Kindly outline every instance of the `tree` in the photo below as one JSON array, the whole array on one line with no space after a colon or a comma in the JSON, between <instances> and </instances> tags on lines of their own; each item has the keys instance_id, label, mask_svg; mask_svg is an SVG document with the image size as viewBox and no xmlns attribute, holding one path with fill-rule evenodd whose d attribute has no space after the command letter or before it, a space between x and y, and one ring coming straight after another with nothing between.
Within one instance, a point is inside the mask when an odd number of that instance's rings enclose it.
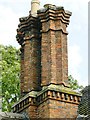
<instances>
[{"instance_id":1,"label":"tree","mask_svg":"<svg viewBox=\"0 0 90 120\"><path fill-rule=\"evenodd\" d=\"M2 82L2 111L6 111L10 112L11 110L12 105L19 99L20 93L20 82L19 78L20 70L20 63L19 50L18 50L15 48L11 46L6 46L0 45L0 50L2 54L2 61L0 62L0 66L2 66L1 76L0 83Z\"/></svg>"},{"instance_id":2,"label":"tree","mask_svg":"<svg viewBox=\"0 0 90 120\"><path fill-rule=\"evenodd\" d=\"M72 75L69 75L68 78L70 86L71 89L81 91L84 87L81 85L79 85L77 80L72 77Z\"/></svg>"}]
</instances>

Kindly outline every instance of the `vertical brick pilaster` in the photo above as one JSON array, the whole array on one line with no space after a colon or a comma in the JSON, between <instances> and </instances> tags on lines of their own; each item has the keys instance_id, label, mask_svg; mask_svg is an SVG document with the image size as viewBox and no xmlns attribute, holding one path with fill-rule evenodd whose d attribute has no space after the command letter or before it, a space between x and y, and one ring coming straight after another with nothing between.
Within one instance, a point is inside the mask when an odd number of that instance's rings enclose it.
<instances>
[{"instance_id":1,"label":"vertical brick pilaster","mask_svg":"<svg viewBox=\"0 0 90 120\"><path fill-rule=\"evenodd\" d=\"M56 50L55 37L55 31L50 30L49 28L55 27L54 26L54 21L50 20L52 21L50 21L43 23L42 24L43 27L42 32L42 45L41 43L42 49L41 48L42 54L41 58L42 66L42 85L47 85L51 83L55 83L56 82L55 78L56 80L56 52L55 48ZM48 24L48 26L45 25Z\"/></svg>"},{"instance_id":2,"label":"vertical brick pilaster","mask_svg":"<svg viewBox=\"0 0 90 120\"><path fill-rule=\"evenodd\" d=\"M66 30L66 25L59 20L58 20L54 23L56 23L55 26L56 24L55 28L56 26L55 38L56 36L56 75L57 73L56 77L57 83L60 84L60 82L65 84L68 85L68 59L67 44L67 34L68 34ZM61 27L61 31L60 29Z\"/></svg>"},{"instance_id":3,"label":"vertical brick pilaster","mask_svg":"<svg viewBox=\"0 0 90 120\"><path fill-rule=\"evenodd\" d=\"M28 92L32 90L39 90L40 88L41 77L40 76L41 68L40 63L41 65L40 60L40 43L39 39L35 38L31 38L31 39L26 41L25 43L24 52L24 88L25 92Z\"/></svg>"},{"instance_id":4,"label":"vertical brick pilaster","mask_svg":"<svg viewBox=\"0 0 90 120\"><path fill-rule=\"evenodd\" d=\"M29 81L31 82L32 80L32 86L33 88L31 89L36 90L40 90L41 78L41 54L40 56L41 52L41 42L38 38L38 41L36 38L32 38L31 40L32 44L32 49L31 58L31 62L30 75L32 74L31 78L33 78Z\"/></svg>"},{"instance_id":5,"label":"vertical brick pilaster","mask_svg":"<svg viewBox=\"0 0 90 120\"><path fill-rule=\"evenodd\" d=\"M50 57L51 49L50 48L51 44L51 40L49 32L48 33L46 32L47 33L42 33L42 42L41 47L42 45L41 49L42 53L41 51L41 59L42 69L41 73L42 77L42 81L41 84L43 85L46 84L44 85L49 84L51 77L51 71L50 73L51 69L51 55ZM44 24L43 25L44 27Z\"/></svg>"},{"instance_id":6,"label":"vertical brick pilaster","mask_svg":"<svg viewBox=\"0 0 90 120\"><path fill-rule=\"evenodd\" d=\"M61 35L62 37L62 76L64 83L66 83L68 86L68 57L67 44L67 36L63 34Z\"/></svg>"},{"instance_id":7,"label":"vertical brick pilaster","mask_svg":"<svg viewBox=\"0 0 90 120\"><path fill-rule=\"evenodd\" d=\"M24 83L23 92L28 93L28 91L31 91L29 90L33 87L32 84L32 76L31 78L32 73L30 69L32 67L31 63L31 59L32 47L31 42L28 40L25 41L24 52L24 66L23 64L24 68Z\"/></svg>"}]
</instances>

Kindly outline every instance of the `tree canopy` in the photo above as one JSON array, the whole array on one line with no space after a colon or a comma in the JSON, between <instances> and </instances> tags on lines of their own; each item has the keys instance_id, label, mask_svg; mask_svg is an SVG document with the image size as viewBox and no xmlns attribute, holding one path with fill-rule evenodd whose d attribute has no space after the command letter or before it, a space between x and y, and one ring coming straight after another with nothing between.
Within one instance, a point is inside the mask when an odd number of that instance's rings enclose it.
<instances>
[{"instance_id":1,"label":"tree canopy","mask_svg":"<svg viewBox=\"0 0 90 120\"><path fill-rule=\"evenodd\" d=\"M68 78L70 86L71 89L81 91L84 87L81 85L79 85L77 80L72 77L72 75L69 75Z\"/></svg>"},{"instance_id":2,"label":"tree canopy","mask_svg":"<svg viewBox=\"0 0 90 120\"><path fill-rule=\"evenodd\" d=\"M10 46L6 46L0 45L0 49L2 54L2 61L0 62L0 66L2 66L1 77L0 81L2 84L2 111L6 111L10 112L11 111L11 107L18 99L20 95L20 89L19 84L20 86L19 82L20 83L19 77L20 71L20 63L19 50L18 50L14 47Z\"/></svg>"}]
</instances>

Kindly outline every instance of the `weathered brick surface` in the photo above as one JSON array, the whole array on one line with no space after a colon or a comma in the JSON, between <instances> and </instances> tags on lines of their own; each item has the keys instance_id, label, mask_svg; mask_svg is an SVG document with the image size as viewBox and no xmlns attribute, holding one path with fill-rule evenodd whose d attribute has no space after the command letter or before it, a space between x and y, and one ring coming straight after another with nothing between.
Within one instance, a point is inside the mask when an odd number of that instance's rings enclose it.
<instances>
[{"instance_id":1,"label":"weathered brick surface","mask_svg":"<svg viewBox=\"0 0 90 120\"><path fill-rule=\"evenodd\" d=\"M39 17L41 17L42 29L42 33L41 31L42 36L41 41L42 39L41 47L42 45L41 49L42 53L41 56L42 72L42 80L41 82L42 86L47 85L51 83L58 84L64 83L64 84L68 85L68 60L67 55L68 57L67 46L67 34L66 27L68 26L59 19L60 15L59 17L59 12L57 13L57 11L53 11L52 12L54 15L55 13L56 12L57 14L56 20L52 14L52 18L54 19L47 20L47 17L45 19L45 15L49 16L48 18L51 18L50 13L47 12L46 14L44 13L39 13ZM43 22L42 20L43 18Z\"/></svg>"},{"instance_id":2,"label":"weathered brick surface","mask_svg":"<svg viewBox=\"0 0 90 120\"><path fill-rule=\"evenodd\" d=\"M52 83L57 84L61 84L68 85L68 62L67 55L68 57L67 50L67 33L66 28L69 23L69 20L71 13L65 13L64 9L62 8L56 8L52 9L52 6L46 7L50 9L48 9L45 11L44 12L40 11L38 13L38 18L33 18L29 16L29 17L24 18L20 19L21 24L20 25L18 30L17 39L18 41L21 45L21 53L23 57L21 59L21 93L26 93L32 90L37 90L40 88L40 84L42 86L47 85Z\"/></svg>"},{"instance_id":3,"label":"weathered brick surface","mask_svg":"<svg viewBox=\"0 0 90 120\"><path fill-rule=\"evenodd\" d=\"M77 111L78 105L70 103L67 103L55 100L50 100L50 99L46 101L38 106L38 114L39 116L37 117L42 118L65 118L63 119L67 118L71 118L75 119L77 116Z\"/></svg>"},{"instance_id":4,"label":"weathered brick surface","mask_svg":"<svg viewBox=\"0 0 90 120\"><path fill-rule=\"evenodd\" d=\"M67 91L68 81L68 61L67 40L67 36L68 34L66 30L67 26L69 23L69 19L71 15L71 13L64 10L63 7L56 7L52 5L46 5L45 9L41 10L38 11L38 17L34 18L30 16L26 18L22 18L21 21L20 27L18 31L18 41L21 45L21 94L31 92L25 96L27 97L25 98L24 98L18 103L14 107L14 112L19 112L26 111L28 114L30 118L57 118L66 119L71 118L75 119L77 115L77 109L79 102L80 96L79 96L72 91ZM60 86L61 86L65 87L61 90L60 91ZM53 85L57 85L55 86L52 88ZM38 90L41 90L41 91L38 92ZM36 93L33 91L37 91ZM40 88L42 87L42 90Z\"/></svg>"},{"instance_id":5,"label":"weathered brick surface","mask_svg":"<svg viewBox=\"0 0 90 120\"><path fill-rule=\"evenodd\" d=\"M50 118L49 105L49 100L46 101L39 105L37 110L38 114L38 118L40 119L41 118Z\"/></svg>"},{"instance_id":6,"label":"weathered brick surface","mask_svg":"<svg viewBox=\"0 0 90 120\"><path fill-rule=\"evenodd\" d=\"M78 104L71 103L58 100L57 98L57 100L51 99L46 99L46 100L42 102L42 103L37 106L38 105L31 105L25 109L24 110L23 112L27 112L29 117L32 118L42 119L47 118L51 119L49 118L56 119L54 118L65 119L63 120L73 118L74 120L77 116L77 112Z\"/></svg>"},{"instance_id":7,"label":"weathered brick surface","mask_svg":"<svg viewBox=\"0 0 90 120\"><path fill-rule=\"evenodd\" d=\"M38 116L37 111L37 106L33 105L29 106L26 110L26 112L27 112L29 117L34 119L37 118L37 114Z\"/></svg>"},{"instance_id":8,"label":"weathered brick surface","mask_svg":"<svg viewBox=\"0 0 90 120\"><path fill-rule=\"evenodd\" d=\"M30 18L25 17L20 19L20 23L19 27L17 31L17 39L19 43L21 46L21 74L20 78L21 82L20 81L21 85L21 95L24 95L32 90L38 90L40 89L41 75L41 42L39 34L40 29L39 28L40 25L38 25L39 23L37 19L38 18L34 18L31 16L28 17Z\"/></svg>"},{"instance_id":9,"label":"weathered brick surface","mask_svg":"<svg viewBox=\"0 0 90 120\"><path fill-rule=\"evenodd\" d=\"M39 44L41 44L37 41L39 40L33 39L31 41L27 40L25 43L24 50L24 63L22 63L22 66L24 66L24 70L23 74L24 76L24 80L23 84L21 81L21 86L23 87L22 90L22 92L28 92L32 90L38 90L38 89L40 82L40 59L39 55L40 53L39 49L40 51Z\"/></svg>"}]
</instances>

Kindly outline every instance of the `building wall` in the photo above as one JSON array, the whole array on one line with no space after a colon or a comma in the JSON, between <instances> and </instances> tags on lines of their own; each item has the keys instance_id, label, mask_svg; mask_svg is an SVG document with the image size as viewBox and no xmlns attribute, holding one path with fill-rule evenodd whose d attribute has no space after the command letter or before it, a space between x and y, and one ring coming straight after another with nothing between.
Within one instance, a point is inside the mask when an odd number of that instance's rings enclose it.
<instances>
[{"instance_id":1,"label":"building wall","mask_svg":"<svg viewBox=\"0 0 90 120\"><path fill-rule=\"evenodd\" d=\"M47 100L45 101L38 106L37 110L38 114L38 118L50 118L49 103L49 100Z\"/></svg>"},{"instance_id":2,"label":"building wall","mask_svg":"<svg viewBox=\"0 0 90 120\"><path fill-rule=\"evenodd\" d=\"M28 115L30 119L32 118L33 119L37 118L38 115L37 110L37 106L33 105L29 105L31 106L27 107L25 111Z\"/></svg>"},{"instance_id":3,"label":"building wall","mask_svg":"<svg viewBox=\"0 0 90 120\"><path fill-rule=\"evenodd\" d=\"M75 119L77 115L77 111L78 105L70 103L58 101L56 100L50 100L49 108L50 114L50 118L71 118Z\"/></svg>"}]
</instances>

